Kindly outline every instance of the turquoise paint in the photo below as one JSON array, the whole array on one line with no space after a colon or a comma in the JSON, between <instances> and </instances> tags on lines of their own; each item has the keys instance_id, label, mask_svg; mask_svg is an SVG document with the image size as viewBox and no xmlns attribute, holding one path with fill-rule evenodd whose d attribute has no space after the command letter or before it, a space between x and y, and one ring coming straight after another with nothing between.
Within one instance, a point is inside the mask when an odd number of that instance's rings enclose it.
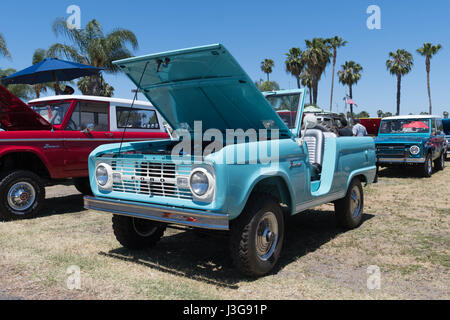
<instances>
[{"instance_id":1,"label":"turquoise paint","mask_svg":"<svg viewBox=\"0 0 450 320\"><path fill-rule=\"evenodd\" d=\"M326 142L321 181L311 183L311 166L306 144L301 145L256 87L245 72L222 45L213 45L133 58L117 62L136 85L147 63L147 69L140 87L148 98L175 128L180 127L183 121L203 120L204 124L202 132L215 126L222 131L229 128L256 129L264 128L263 121L271 120L281 133L279 139L265 140L227 145L220 150L201 159L187 156L194 166L207 164L214 170L216 181L215 198L210 202L99 190L95 180L95 165L102 161L110 162L124 158L140 161L177 162L181 159L173 159L168 155L155 155L148 151L172 145L173 141L162 141L123 143L122 152L135 152L136 154L118 155L120 144L99 146L89 157L91 188L96 196L174 207L198 209L213 213L227 213L232 220L240 215L257 184L275 179L286 186L287 193L285 197L290 199L292 215L313 207L345 197L351 179L358 175L364 176L369 184L374 180L376 170L375 165L376 157L374 140L370 138L328 138ZM306 91L302 89L264 94L301 94L297 118L297 126L293 133L299 135ZM170 58L170 63L158 70L156 60ZM270 161L273 154L278 154L277 161Z\"/></svg>"}]
</instances>

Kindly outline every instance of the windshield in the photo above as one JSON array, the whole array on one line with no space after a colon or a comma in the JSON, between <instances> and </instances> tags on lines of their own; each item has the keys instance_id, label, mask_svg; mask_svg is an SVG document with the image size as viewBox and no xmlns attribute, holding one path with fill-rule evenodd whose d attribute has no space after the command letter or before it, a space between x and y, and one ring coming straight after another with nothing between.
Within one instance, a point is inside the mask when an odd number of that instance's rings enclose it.
<instances>
[{"instance_id":1,"label":"windshield","mask_svg":"<svg viewBox=\"0 0 450 320\"><path fill-rule=\"evenodd\" d=\"M393 134L414 133L421 134L430 132L430 119L423 120L415 119L398 119L396 120L383 120L381 125L380 132L382 134Z\"/></svg>"},{"instance_id":2,"label":"windshield","mask_svg":"<svg viewBox=\"0 0 450 320\"><path fill-rule=\"evenodd\" d=\"M53 125L61 125L69 109L71 102L61 102L57 103L43 104L32 105L31 108L42 117L46 120Z\"/></svg>"},{"instance_id":3,"label":"windshield","mask_svg":"<svg viewBox=\"0 0 450 320\"><path fill-rule=\"evenodd\" d=\"M266 98L280 117L285 123L289 129L295 129L296 127L297 115L301 99L301 93L295 93L297 94L283 95L272 95L266 96Z\"/></svg>"}]
</instances>

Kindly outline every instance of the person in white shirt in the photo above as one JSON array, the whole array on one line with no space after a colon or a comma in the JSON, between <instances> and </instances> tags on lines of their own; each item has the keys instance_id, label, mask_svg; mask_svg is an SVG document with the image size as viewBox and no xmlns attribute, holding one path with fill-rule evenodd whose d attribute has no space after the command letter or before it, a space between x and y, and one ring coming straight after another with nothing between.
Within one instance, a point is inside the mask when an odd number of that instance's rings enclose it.
<instances>
[{"instance_id":1,"label":"person in white shirt","mask_svg":"<svg viewBox=\"0 0 450 320\"><path fill-rule=\"evenodd\" d=\"M353 131L353 135L358 137L367 136L368 134L367 129L361 124L360 119L356 119L354 120L355 124L352 131Z\"/></svg>"}]
</instances>

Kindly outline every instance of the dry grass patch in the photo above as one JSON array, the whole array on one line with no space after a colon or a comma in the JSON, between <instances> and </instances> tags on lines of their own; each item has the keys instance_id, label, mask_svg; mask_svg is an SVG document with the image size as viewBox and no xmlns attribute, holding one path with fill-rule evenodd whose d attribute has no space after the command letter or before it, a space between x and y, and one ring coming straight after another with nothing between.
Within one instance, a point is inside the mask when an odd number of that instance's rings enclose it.
<instances>
[{"instance_id":1,"label":"dry grass patch","mask_svg":"<svg viewBox=\"0 0 450 320\"><path fill-rule=\"evenodd\" d=\"M380 183L365 189L366 213L363 224L359 229L345 232L336 228L332 205L325 205L292 218L288 225L288 233L283 255L278 268L273 274L261 279L248 279L239 275L232 266L229 257L226 235L203 235L193 232L169 230L157 247L148 250L136 252L122 248L114 238L111 226L111 216L83 210L82 198L73 187L54 187L47 190L49 198L42 216L33 220L0 223L0 295L36 299L297 299L449 299L450 275L450 230L449 226L450 208L450 169L435 173L430 180L408 175L411 171L386 169L381 172ZM67 290L67 268L75 264L81 268L82 290ZM381 272L381 290L367 290L367 267L377 265Z\"/></svg>"}]
</instances>

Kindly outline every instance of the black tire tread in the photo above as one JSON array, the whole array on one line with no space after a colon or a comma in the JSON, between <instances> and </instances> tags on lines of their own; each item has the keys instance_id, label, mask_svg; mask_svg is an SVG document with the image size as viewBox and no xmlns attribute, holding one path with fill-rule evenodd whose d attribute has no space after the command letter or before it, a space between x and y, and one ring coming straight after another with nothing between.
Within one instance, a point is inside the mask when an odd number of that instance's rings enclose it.
<instances>
[{"instance_id":1,"label":"black tire tread","mask_svg":"<svg viewBox=\"0 0 450 320\"><path fill-rule=\"evenodd\" d=\"M42 207L45 200L45 188L44 184L39 176L34 173L30 171L24 170L18 170L11 172L5 172L1 174L0 179L0 221L8 221L28 219L32 219L36 217L39 213ZM36 205L29 209L22 215L15 214L13 210L9 206L6 201L4 193L8 192L7 187L17 180L21 180L25 181L30 182L35 187L36 195Z\"/></svg>"},{"instance_id":2,"label":"black tire tread","mask_svg":"<svg viewBox=\"0 0 450 320\"><path fill-rule=\"evenodd\" d=\"M270 194L262 193L251 195L246 207L239 217L232 222L230 230L230 253L235 267L243 274L247 276L254 277L262 276L268 272L259 270L250 257L251 240L251 236L250 236L253 219L257 213L269 203L279 207L281 216L284 218L284 213L279 205L279 201ZM283 228L283 233L280 240L282 247L284 234L284 225L278 227Z\"/></svg>"},{"instance_id":3,"label":"black tire tread","mask_svg":"<svg viewBox=\"0 0 450 320\"><path fill-rule=\"evenodd\" d=\"M135 249L139 250L153 247L163 236L167 226L154 222L159 225L157 229L150 237L143 237L139 235L134 231L133 222L133 218L116 215L113 215L112 221L114 234L118 242L123 246L129 249Z\"/></svg>"},{"instance_id":4,"label":"black tire tread","mask_svg":"<svg viewBox=\"0 0 450 320\"><path fill-rule=\"evenodd\" d=\"M349 230L357 228L361 223L362 217L364 213L364 197L363 190L361 182L359 178L354 178L350 184L346 195L344 198L335 202L335 213L337 224L342 228ZM355 185L359 187L361 194L361 211L360 216L357 222L354 221L351 216L353 213L350 212L349 202L351 191Z\"/></svg>"}]
</instances>

